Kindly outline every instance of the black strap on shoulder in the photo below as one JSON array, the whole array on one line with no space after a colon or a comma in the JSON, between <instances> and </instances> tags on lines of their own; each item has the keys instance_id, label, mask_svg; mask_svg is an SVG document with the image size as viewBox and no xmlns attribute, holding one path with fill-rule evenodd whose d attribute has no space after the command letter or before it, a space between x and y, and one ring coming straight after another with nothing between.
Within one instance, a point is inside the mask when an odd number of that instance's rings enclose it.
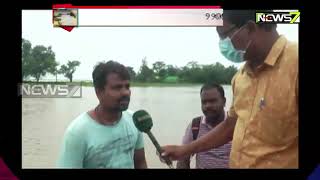
<instances>
[{"instance_id":1,"label":"black strap on shoulder","mask_svg":"<svg viewBox=\"0 0 320 180\"><path fill-rule=\"evenodd\" d=\"M191 131L192 129L193 140L196 140L199 132L200 123L201 119L201 116L197 117L192 120L192 126Z\"/></svg>"}]
</instances>

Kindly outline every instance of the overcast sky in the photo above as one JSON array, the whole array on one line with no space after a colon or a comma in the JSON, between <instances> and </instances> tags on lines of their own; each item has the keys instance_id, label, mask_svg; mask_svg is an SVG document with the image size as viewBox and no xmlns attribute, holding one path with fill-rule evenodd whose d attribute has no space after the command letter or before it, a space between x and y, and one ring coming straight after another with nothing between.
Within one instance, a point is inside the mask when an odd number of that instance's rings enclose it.
<instances>
[{"instance_id":1,"label":"overcast sky","mask_svg":"<svg viewBox=\"0 0 320 180\"><path fill-rule=\"evenodd\" d=\"M56 55L56 59L60 64L64 64L69 60L79 60L81 63L74 74L74 80L91 80L91 75L94 66L97 62L105 60L115 60L127 66L132 66L137 73L141 64L141 60L146 57L150 69L155 61L163 61L167 64L176 65L180 67L185 65L190 61L196 61L200 64L210 64L219 62L225 66L234 65L238 67L242 64L231 63L220 54L218 46L219 38L214 27L78 27L69 32L60 28L54 28L52 22L52 10L22 10L22 38L29 40L33 46L38 45L51 46ZM278 32L286 36L290 40L298 42L298 24L282 24L278 26ZM55 78L47 75L46 79ZM62 76L58 76L59 79L66 79Z\"/></svg>"}]
</instances>

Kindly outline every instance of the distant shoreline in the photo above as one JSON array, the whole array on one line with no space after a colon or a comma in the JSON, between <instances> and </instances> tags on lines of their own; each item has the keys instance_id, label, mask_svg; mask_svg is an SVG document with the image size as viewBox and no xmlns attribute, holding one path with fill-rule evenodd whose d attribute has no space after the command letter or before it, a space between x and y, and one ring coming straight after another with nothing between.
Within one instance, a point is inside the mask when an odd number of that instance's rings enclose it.
<instances>
[{"instance_id":1,"label":"distant shoreline","mask_svg":"<svg viewBox=\"0 0 320 180\"><path fill-rule=\"evenodd\" d=\"M185 82L177 83L170 83L152 82L145 82L147 83L141 82L130 82L130 86L133 87L177 87L194 86L200 86L203 84L199 83L183 83ZM51 81L41 81L37 83L44 84L75 84L82 83L80 84L84 87L93 87L93 83L92 82L84 81L76 81L69 83L71 82L65 81L57 81L59 82ZM22 83L36 83L38 82L32 81L25 81ZM226 85L230 85L228 84L223 84Z\"/></svg>"}]
</instances>

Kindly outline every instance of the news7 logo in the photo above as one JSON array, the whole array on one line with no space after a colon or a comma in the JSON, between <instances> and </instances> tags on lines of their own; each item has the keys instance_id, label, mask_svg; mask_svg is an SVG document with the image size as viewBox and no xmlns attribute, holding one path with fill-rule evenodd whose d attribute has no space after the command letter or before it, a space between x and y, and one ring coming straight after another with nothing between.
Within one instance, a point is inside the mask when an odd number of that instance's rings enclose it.
<instances>
[{"instance_id":1,"label":"news7 logo","mask_svg":"<svg viewBox=\"0 0 320 180\"><path fill-rule=\"evenodd\" d=\"M284 23L291 24L295 23L295 24L300 22L300 13L299 11L295 11L293 12L274 12L270 13L270 12L265 13L263 12L256 13L256 22L257 24L264 23Z\"/></svg>"}]
</instances>

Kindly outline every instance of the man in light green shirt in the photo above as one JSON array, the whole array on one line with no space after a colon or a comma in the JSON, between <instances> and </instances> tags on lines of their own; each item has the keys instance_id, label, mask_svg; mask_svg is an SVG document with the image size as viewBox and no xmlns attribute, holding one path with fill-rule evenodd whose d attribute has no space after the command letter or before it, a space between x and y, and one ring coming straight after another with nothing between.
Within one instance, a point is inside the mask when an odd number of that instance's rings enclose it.
<instances>
[{"instance_id":1,"label":"man in light green shirt","mask_svg":"<svg viewBox=\"0 0 320 180\"><path fill-rule=\"evenodd\" d=\"M123 65L113 61L105 63L101 63L96 66L92 74L95 91L100 103L95 109L83 113L70 123L65 133L58 162L58 168L147 168L145 157L143 138L142 133L137 130L132 119L132 112L127 111L131 95L129 82L130 78L129 73Z\"/></svg>"}]
</instances>

